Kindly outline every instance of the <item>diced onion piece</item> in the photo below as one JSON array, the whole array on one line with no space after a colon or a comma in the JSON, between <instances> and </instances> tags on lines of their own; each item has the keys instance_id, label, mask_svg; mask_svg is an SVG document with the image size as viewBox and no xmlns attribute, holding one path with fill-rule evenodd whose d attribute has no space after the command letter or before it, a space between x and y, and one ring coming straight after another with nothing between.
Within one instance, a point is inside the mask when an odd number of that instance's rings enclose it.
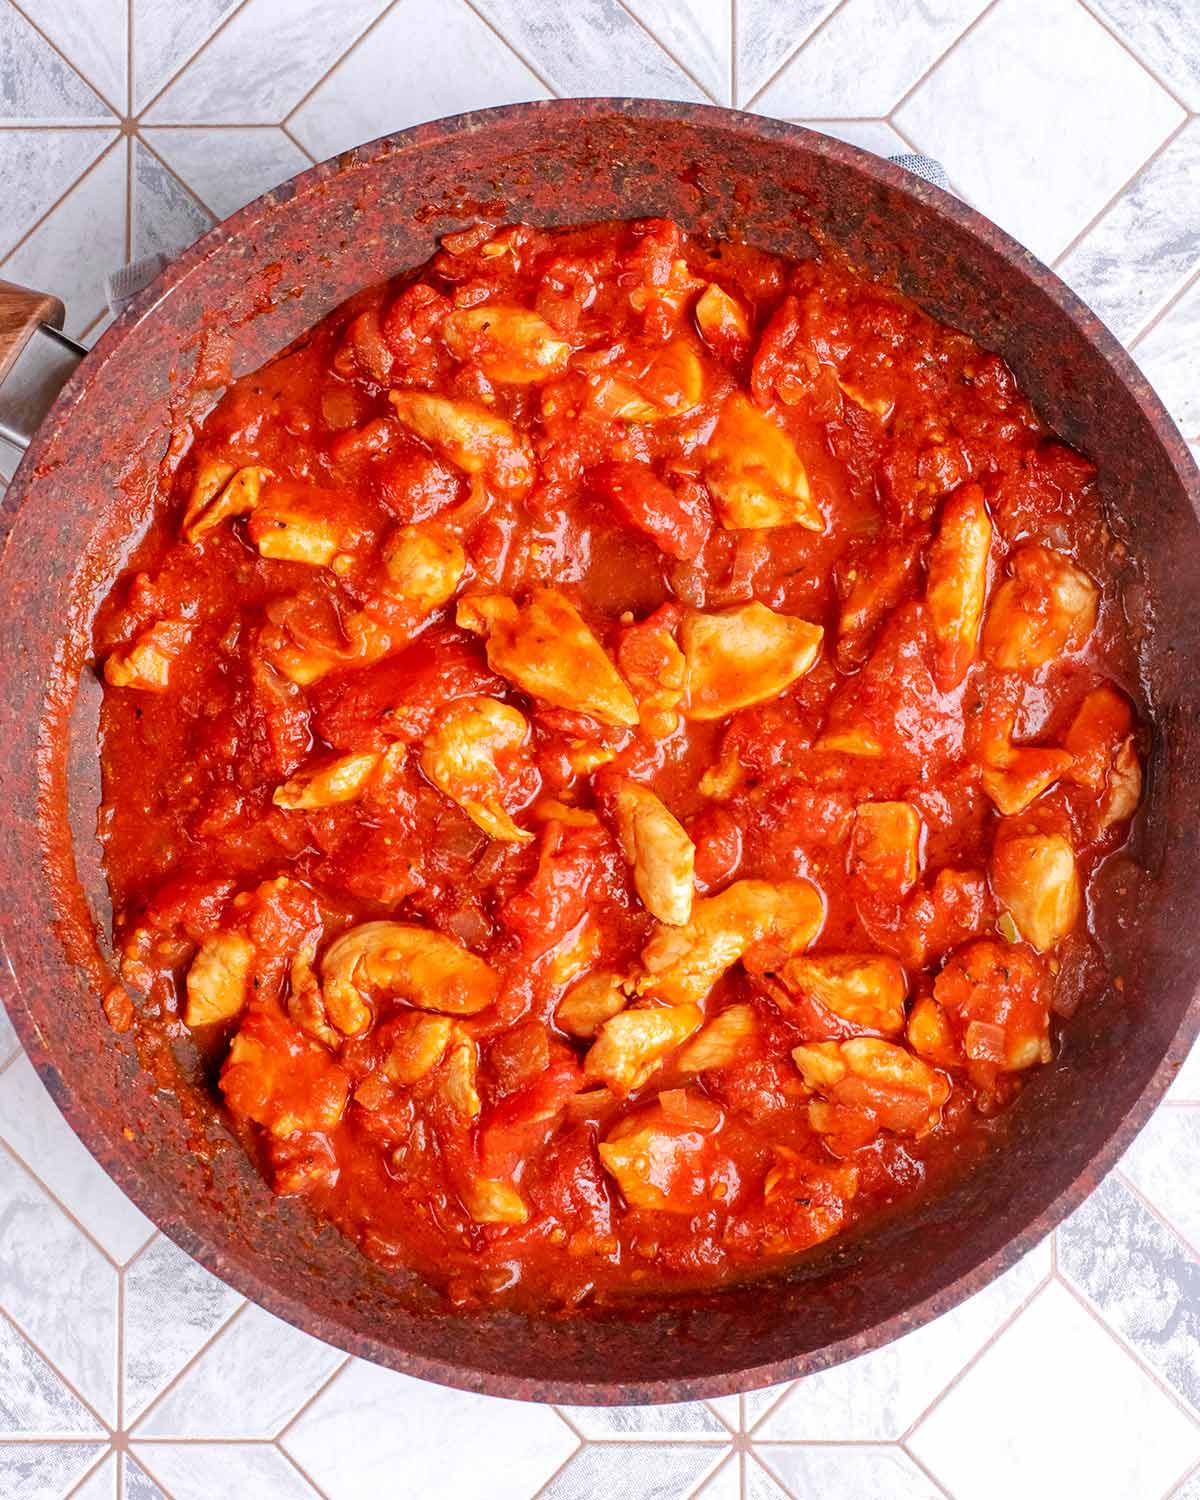
<instances>
[{"instance_id":1,"label":"diced onion piece","mask_svg":"<svg viewBox=\"0 0 1200 1500\"><path fill-rule=\"evenodd\" d=\"M680 631L687 672L684 714L693 721L724 718L735 711L776 697L813 667L820 655L823 629L799 617L779 614L757 601L713 614L688 612Z\"/></svg>"},{"instance_id":2,"label":"diced onion piece","mask_svg":"<svg viewBox=\"0 0 1200 1500\"><path fill-rule=\"evenodd\" d=\"M811 494L807 474L791 438L769 417L744 396L736 392L726 400L705 453L705 478L716 500L721 521L729 529L762 529L796 524L818 532L825 531L825 520Z\"/></svg>"}]
</instances>

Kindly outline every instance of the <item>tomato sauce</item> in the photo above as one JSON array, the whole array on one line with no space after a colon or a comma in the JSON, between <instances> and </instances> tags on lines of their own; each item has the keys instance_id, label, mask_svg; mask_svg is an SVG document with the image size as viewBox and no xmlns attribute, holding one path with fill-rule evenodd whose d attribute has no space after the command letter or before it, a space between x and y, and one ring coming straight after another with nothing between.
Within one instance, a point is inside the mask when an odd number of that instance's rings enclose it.
<instances>
[{"instance_id":1,"label":"tomato sauce","mask_svg":"<svg viewBox=\"0 0 1200 1500\"><path fill-rule=\"evenodd\" d=\"M134 559L98 615L94 644L104 672L102 834L122 968L140 1026L195 1040L229 1116L278 1193L300 1195L381 1263L415 1268L459 1304L571 1305L639 1290L710 1286L768 1269L919 1193L987 1146L992 1121L1055 1050L1057 1021L1106 978L1088 918L1095 869L1124 840L1142 783L1114 559L1090 463L1045 429L1003 361L831 255L799 263L648 220L555 230L482 224L448 237L428 265L356 296L264 368L233 383L199 430Z\"/></svg>"}]
</instances>

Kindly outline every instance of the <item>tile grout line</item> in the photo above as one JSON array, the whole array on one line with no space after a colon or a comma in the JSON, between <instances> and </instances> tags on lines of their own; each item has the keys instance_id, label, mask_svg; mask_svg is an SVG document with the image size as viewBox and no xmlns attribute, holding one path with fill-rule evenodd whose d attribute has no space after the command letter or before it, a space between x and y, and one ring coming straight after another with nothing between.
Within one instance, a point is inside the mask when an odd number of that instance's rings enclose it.
<instances>
[{"instance_id":1,"label":"tile grout line","mask_svg":"<svg viewBox=\"0 0 1200 1500\"><path fill-rule=\"evenodd\" d=\"M239 1306L215 1328L184 1364L154 1395L125 1430L130 1440L152 1441L157 1439L147 1438L135 1439L134 1429L142 1423L207 1352L216 1341L246 1310L249 1305L248 1300L243 1299Z\"/></svg>"},{"instance_id":2,"label":"tile grout line","mask_svg":"<svg viewBox=\"0 0 1200 1500\"><path fill-rule=\"evenodd\" d=\"M711 1467L702 1475L694 1488L688 1491L682 1500L696 1500L699 1494L734 1455L736 1451L730 1441L728 1445L728 1451ZM660 1446L668 1448L682 1446L688 1440L666 1439L660 1442Z\"/></svg>"},{"instance_id":3,"label":"tile grout line","mask_svg":"<svg viewBox=\"0 0 1200 1500\"><path fill-rule=\"evenodd\" d=\"M110 1454L116 1456L116 1450L106 1443L96 1462L86 1470L63 1496L63 1500L71 1500L78 1495L82 1489L96 1474ZM118 1488L118 1500L123 1500L123 1490ZM62 1440L52 1439L56 1444Z\"/></svg>"},{"instance_id":4,"label":"tile grout line","mask_svg":"<svg viewBox=\"0 0 1200 1500\"><path fill-rule=\"evenodd\" d=\"M769 1417L773 1415L798 1386L800 1380L792 1380L787 1386L771 1404L760 1413L749 1427L744 1429L746 1437L754 1441L753 1435Z\"/></svg>"},{"instance_id":5,"label":"tile grout line","mask_svg":"<svg viewBox=\"0 0 1200 1500\"><path fill-rule=\"evenodd\" d=\"M983 8L900 96L890 107L887 114L889 120L916 92L961 44L1000 4L1002 0L989 0Z\"/></svg>"},{"instance_id":6,"label":"tile grout line","mask_svg":"<svg viewBox=\"0 0 1200 1500\"><path fill-rule=\"evenodd\" d=\"M803 1500L766 1462L754 1449L745 1450L743 1456L742 1477L744 1485L746 1478L746 1471L747 1465L752 1463L766 1475L780 1490L790 1500ZM745 1493L743 1489L743 1500L745 1500Z\"/></svg>"},{"instance_id":7,"label":"tile grout line","mask_svg":"<svg viewBox=\"0 0 1200 1500\"><path fill-rule=\"evenodd\" d=\"M318 1484L309 1473L290 1452L277 1442L272 1442L271 1446L275 1448L285 1462L289 1463L310 1487L319 1500L330 1500L330 1497L324 1488Z\"/></svg>"},{"instance_id":8,"label":"tile grout line","mask_svg":"<svg viewBox=\"0 0 1200 1500\"><path fill-rule=\"evenodd\" d=\"M1103 1330L1109 1339L1140 1371L1190 1422L1195 1430L1200 1434L1200 1410L1195 1409L1144 1361L1136 1347L1126 1341L1068 1278L1060 1276L1055 1280L1088 1316Z\"/></svg>"},{"instance_id":9,"label":"tile grout line","mask_svg":"<svg viewBox=\"0 0 1200 1500\"><path fill-rule=\"evenodd\" d=\"M334 60L284 113L279 123L282 128L334 74L388 16L396 10L402 0L389 0L380 11Z\"/></svg>"},{"instance_id":10,"label":"tile grout line","mask_svg":"<svg viewBox=\"0 0 1200 1500\"><path fill-rule=\"evenodd\" d=\"M0 1151L6 1152L49 1198L52 1203L114 1270L120 1270L119 1262L84 1225L75 1214L37 1173L2 1134L0 1134Z\"/></svg>"},{"instance_id":11,"label":"tile grout line","mask_svg":"<svg viewBox=\"0 0 1200 1500\"><path fill-rule=\"evenodd\" d=\"M327 1377L323 1379L320 1383L273 1435L270 1441L283 1448L285 1437L300 1419L325 1392L329 1390L346 1369L354 1362L354 1356L346 1355Z\"/></svg>"},{"instance_id":12,"label":"tile grout line","mask_svg":"<svg viewBox=\"0 0 1200 1500\"><path fill-rule=\"evenodd\" d=\"M932 1413L949 1395L1016 1322L1054 1281L1052 1269L1011 1311L974 1352L899 1435L897 1442L905 1446Z\"/></svg>"},{"instance_id":13,"label":"tile grout line","mask_svg":"<svg viewBox=\"0 0 1200 1500\"><path fill-rule=\"evenodd\" d=\"M563 97L563 90L524 54L477 5L474 0L461 0L466 9L512 53L545 89L554 97Z\"/></svg>"},{"instance_id":14,"label":"tile grout line","mask_svg":"<svg viewBox=\"0 0 1200 1500\"><path fill-rule=\"evenodd\" d=\"M216 38L251 4L253 0L239 0L197 47L192 51L149 99L137 111L131 110L131 117L140 122L145 114L182 75L209 47Z\"/></svg>"},{"instance_id":15,"label":"tile grout line","mask_svg":"<svg viewBox=\"0 0 1200 1500\"><path fill-rule=\"evenodd\" d=\"M834 19L850 2L850 0L838 0L833 8L800 41L787 55L782 62L754 92L750 95L740 107L745 111L751 111L753 106L790 67L803 51Z\"/></svg>"},{"instance_id":16,"label":"tile grout line","mask_svg":"<svg viewBox=\"0 0 1200 1500\"><path fill-rule=\"evenodd\" d=\"M77 77L81 79L101 101L118 122L122 117L120 111L107 96L66 54L43 29L39 24L30 17L24 9L21 0L8 0L11 6L57 55Z\"/></svg>"},{"instance_id":17,"label":"tile grout line","mask_svg":"<svg viewBox=\"0 0 1200 1500\"><path fill-rule=\"evenodd\" d=\"M560 1406L555 1405L551 1407L555 1414L571 1432L582 1443L586 1443L588 1440L584 1435L581 1429L570 1419L566 1415Z\"/></svg>"},{"instance_id":18,"label":"tile grout line","mask_svg":"<svg viewBox=\"0 0 1200 1500\"><path fill-rule=\"evenodd\" d=\"M56 1361L51 1358L35 1339L30 1336L7 1307L0 1306L0 1320L6 1320L23 1340L55 1375L66 1388L95 1419L102 1429L101 1433L80 1437L75 1440L111 1443L114 1429L71 1379L66 1376Z\"/></svg>"},{"instance_id":19,"label":"tile grout line","mask_svg":"<svg viewBox=\"0 0 1200 1500\"><path fill-rule=\"evenodd\" d=\"M578 1445L555 1469L539 1487L530 1495L529 1500L543 1500L548 1494L551 1486L562 1476L565 1471L586 1448L587 1443L581 1440Z\"/></svg>"},{"instance_id":20,"label":"tile grout line","mask_svg":"<svg viewBox=\"0 0 1200 1500\"><path fill-rule=\"evenodd\" d=\"M1183 1485L1194 1476L1200 1474L1200 1461L1198 1461L1173 1482L1169 1490L1162 1496L1160 1500L1170 1500L1179 1495Z\"/></svg>"},{"instance_id":21,"label":"tile grout line","mask_svg":"<svg viewBox=\"0 0 1200 1500\"><path fill-rule=\"evenodd\" d=\"M1174 87L1166 82L1133 48L1126 38L1084 0L1077 0L1080 9L1102 28L1135 63L1139 69L1143 72L1188 113L1192 113L1185 101L1175 92Z\"/></svg>"},{"instance_id":22,"label":"tile grout line","mask_svg":"<svg viewBox=\"0 0 1200 1500\"><path fill-rule=\"evenodd\" d=\"M150 1477L159 1488L166 1500L174 1500L172 1493L146 1461L140 1452L136 1457L139 1465ZM122 1463L122 1478L125 1478L125 1465ZM132 1454L126 1453L122 1457L132 1457ZM126 1500L126 1496L122 1495L119 1500Z\"/></svg>"},{"instance_id":23,"label":"tile grout line","mask_svg":"<svg viewBox=\"0 0 1200 1500\"><path fill-rule=\"evenodd\" d=\"M949 1489L937 1476L930 1466L913 1452L905 1440L901 1439L896 1445L906 1456L913 1465L940 1491L946 1500L954 1500L952 1493Z\"/></svg>"},{"instance_id":24,"label":"tile grout line","mask_svg":"<svg viewBox=\"0 0 1200 1500\"><path fill-rule=\"evenodd\" d=\"M1184 1247L1195 1262L1200 1266L1200 1243L1194 1244L1188 1235L1174 1226L1132 1178L1128 1177L1119 1163L1111 1172L1112 1178L1119 1182L1131 1195L1152 1217L1156 1223L1166 1230Z\"/></svg>"},{"instance_id":25,"label":"tile grout line","mask_svg":"<svg viewBox=\"0 0 1200 1500\"><path fill-rule=\"evenodd\" d=\"M1050 263L1052 269L1056 269L1099 224L1132 187L1138 178L1158 161L1176 139L1188 126L1190 119L1185 117L1147 156L1093 216L1075 235Z\"/></svg>"},{"instance_id":26,"label":"tile grout line","mask_svg":"<svg viewBox=\"0 0 1200 1500\"><path fill-rule=\"evenodd\" d=\"M1188 276L1185 281L1147 323L1127 340L1123 341L1125 349L1132 354L1135 347L1143 341L1171 312L1178 304L1200 281L1200 264Z\"/></svg>"},{"instance_id":27,"label":"tile grout line","mask_svg":"<svg viewBox=\"0 0 1200 1500\"><path fill-rule=\"evenodd\" d=\"M635 24L639 28L700 92L704 100L720 107L720 102L712 93L649 26L630 10L626 0L615 0L616 4Z\"/></svg>"},{"instance_id":28,"label":"tile grout line","mask_svg":"<svg viewBox=\"0 0 1200 1500\"><path fill-rule=\"evenodd\" d=\"M738 1429L730 1427L729 1423L721 1414L709 1400L701 1400L700 1404L708 1410L717 1422L728 1432L735 1436L740 1430L740 1424Z\"/></svg>"},{"instance_id":29,"label":"tile grout line","mask_svg":"<svg viewBox=\"0 0 1200 1500\"><path fill-rule=\"evenodd\" d=\"M133 100L134 88L134 17L133 10L134 0L125 0L126 42L126 63L127 69L126 92L126 119L134 118Z\"/></svg>"},{"instance_id":30,"label":"tile grout line","mask_svg":"<svg viewBox=\"0 0 1200 1500\"><path fill-rule=\"evenodd\" d=\"M159 164L194 200L211 220L210 228L221 222L223 216L217 215L193 187L182 178L179 174L144 137L140 128L130 136L131 143L137 141Z\"/></svg>"},{"instance_id":31,"label":"tile grout line","mask_svg":"<svg viewBox=\"0 0 1200 1500\"><path fill-rule=\"evenodd\" d=\"M287 125L282 122L273 128L278 129L312 165L317 165L317 159L297 137Z\"/></svg>"},{"instance_id":32,"label":"tile grout line","mask_svg":"<svg viewBox=\"0 0 1200 1500\"><path fill-rule=\"evenodd\" d=\"M6 264L45 223L51 216L100 164L121 140L121 134L115 127L92 126L83 128L104 130L113 136L101 148L98 153L55 199L37 219L22 234L19 239L0 256L0 265Z\"/></svg>"}]
</instances>

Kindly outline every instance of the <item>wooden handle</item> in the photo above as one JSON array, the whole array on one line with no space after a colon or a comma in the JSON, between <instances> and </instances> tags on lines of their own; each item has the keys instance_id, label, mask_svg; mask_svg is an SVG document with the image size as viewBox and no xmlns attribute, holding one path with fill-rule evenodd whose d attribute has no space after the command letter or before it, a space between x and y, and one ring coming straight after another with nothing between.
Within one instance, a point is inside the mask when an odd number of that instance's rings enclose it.
<instances>
[{"instance_id":1,"label":"wooden handle","mask_svg":"<svg viewBox=\"0 0 1200 1500\"><path fill-rule=\"evenodd\" d=\"M61 330L65 317L65 307L61 300L53 296L0 280L0 382L3 381L39 324L46 324Z\"/></svg>"}]
</instances>

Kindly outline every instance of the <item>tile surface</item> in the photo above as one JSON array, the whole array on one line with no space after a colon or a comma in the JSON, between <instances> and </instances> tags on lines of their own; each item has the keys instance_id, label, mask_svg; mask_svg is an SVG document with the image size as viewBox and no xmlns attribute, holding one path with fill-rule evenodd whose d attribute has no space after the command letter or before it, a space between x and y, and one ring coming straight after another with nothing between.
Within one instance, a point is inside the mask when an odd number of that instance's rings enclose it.
<instances>
[{"instance_id":1,"label":"tile surface","mask_svg":"<svg viewBox=\"0 0 1200 1500\"><path fill-rule=\"evenodd\" d=\"M553 1410L446 1391L351 1360L248 1305L151 1228L87 1157L43 1094L0 1009L0 1498L11 1500L353 1500L409 1494L444 1500L973 1500L1027 1493L1036 1500L1200 1500L1200 1050L1182 1069L1165 1104L1120 1167L1054 1237L968 1304L883 1350L795 1385L679 1407ZM426 117L554 92L650 94L736 105L786 117L881 154L920 149L942 159L957 190L1058 268L1128 344L1200 452L1200 5L1186 0L446 0L0 0L0 276L58 291L68 303L68 328L90 343L105 326L104 273L146 249L174 249L307 162ZM20 455L0 442L0 490Z\"/></svg>"}]
</instances>

